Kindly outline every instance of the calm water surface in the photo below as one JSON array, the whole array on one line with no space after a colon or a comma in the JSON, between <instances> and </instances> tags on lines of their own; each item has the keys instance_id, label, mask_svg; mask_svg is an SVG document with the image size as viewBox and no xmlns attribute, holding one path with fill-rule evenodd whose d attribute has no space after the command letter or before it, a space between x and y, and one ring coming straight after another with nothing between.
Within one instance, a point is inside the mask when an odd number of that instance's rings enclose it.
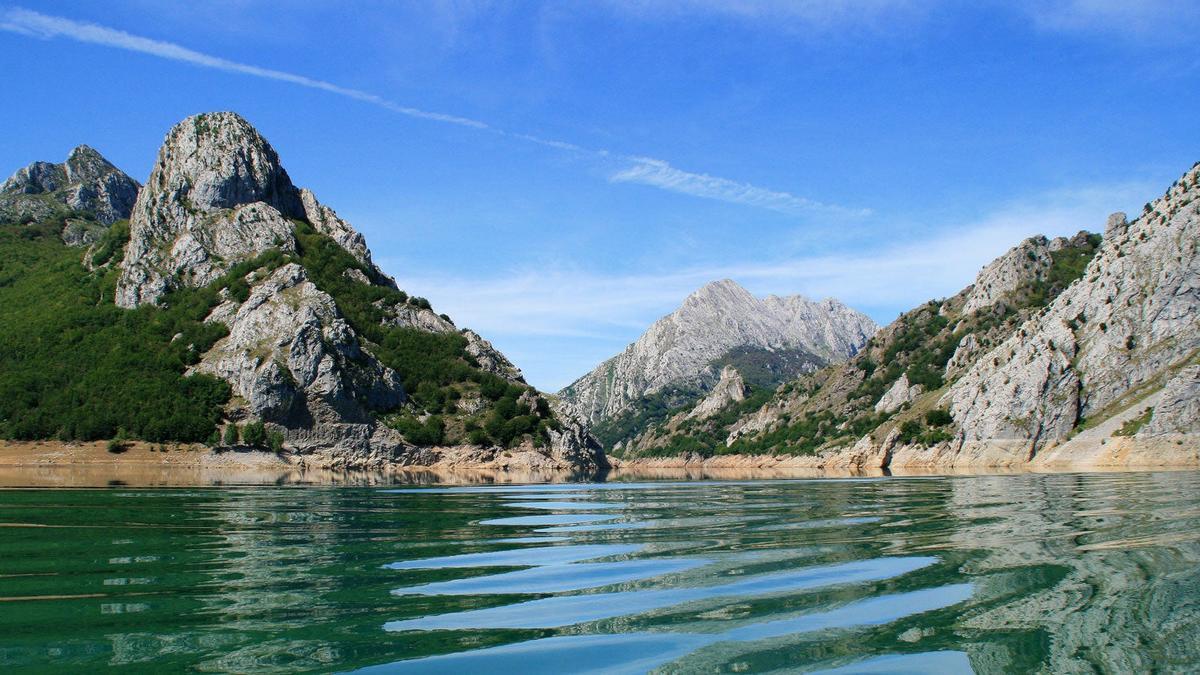
<instances>
[{"instance_id":1,"label":"calm water surface","mask_svg":"<svg viewBox=\"0 0 1200 675\"><path fill-rule=\"evenodd\" d=\"M1196 672L1200 667L1200 472L720 482L673 482L441 488L274 487L167 489L0 490L0 669L6 672L116 668L129 671L602 672L1023 672Z\"/></svg>"}]
</instances>

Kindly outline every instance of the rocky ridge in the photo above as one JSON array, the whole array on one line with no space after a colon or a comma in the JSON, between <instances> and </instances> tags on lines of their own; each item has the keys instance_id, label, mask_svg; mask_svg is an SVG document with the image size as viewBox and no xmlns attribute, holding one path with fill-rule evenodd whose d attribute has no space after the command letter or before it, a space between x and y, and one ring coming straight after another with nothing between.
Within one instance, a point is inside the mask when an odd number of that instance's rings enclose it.
<instances>
[{"instance_id":1,"label":"rocky ridge","mask_svg":"<svg viewBox=\"0 0 1200 675\"><path fill-rule=\"evenodd\" d=\"M707 464L780 452L767 464L868 469L1046 465L1194 465L1197 461L1197 365L1200 361L1200 263L1195 255L1200 226L1200 164L1196 165L1130 224L1123 213L1109 218L1103 238L1083 233L1071 238L1031 237L984 268L973 284L954 297L921 305L879 332L854 359L782 386L771 399L720 430L668 435L641 449L649 462L683 448L701 448L691 461Z\"/></svg>"},{"instance_id":2,"label":"rocky ridge","mask_svg":"<svg viewBox=\"0 0 1200 675\"><path fill-rule=\"evenodd\" d=\"M593 424L637 412L641 401L651 395L679 392L677 405L696 398L717 384L721 367L715 363L737 348L752 348L766 355L791 351L805 352L810 369L852 356L878 327L869 318L832 299L815 302L801 296L757 298L733 281L724 280L710 283L690 295L676 311L659 320L621 354L610 359L559 393L564 406L578 417Z\"/></svg>"},{"instance_id":3,"label":"rocky ridge","mask_svg":"<svg viewBox=\"0 0 1200 675\"><path fill-rule=\"evenodd\" d=\"M140 188L138 183L110 163L90 146L80 145L72 150L66 161L60 164L39 161L17 171L0 186L0 221L15 222L29 222L45 220L57 215L68 216L62 235L64 242L70 245L82 245L94 242L105 228L120 220L129 218Z\"/></svg>"},{"instance_id":4,"label":"rocky ridge","mask_svg":"<svg viewBox=\"0 0 1200 675\"><path fill-rule=\"evenodd\" d=\"M212 301L205 323L222 329L201 350L188 345L182 353L197 353L187 372L228 381L233 394L225 408L226 428L260 422L303 462L341 469L425 465L493 467L503 464L548 471L594 472L604 465L604 455L580 423L554 413L538 393L524 383L519 370L475 331L459 330L447 316L435 314L425 300L408 296L373 263L364 238L311 192L294 187L275 150L249 123L234 113L209 113L188 118L169 130L146 186L117 201L115 191L77 189L66 179L92 176L108 185L119 172L97 155L78 149L65 166L37 163L4 183L4 205L28 194L41 203L62 197L65 209L75 209L71 194L84 194L97 222L104 213L130 218L122 256L112 258L114 267L94 271L115 277L114 304L126 308ZM95 206L94 194L108 195L109 212Z\"/></svg>"}]
</instances>

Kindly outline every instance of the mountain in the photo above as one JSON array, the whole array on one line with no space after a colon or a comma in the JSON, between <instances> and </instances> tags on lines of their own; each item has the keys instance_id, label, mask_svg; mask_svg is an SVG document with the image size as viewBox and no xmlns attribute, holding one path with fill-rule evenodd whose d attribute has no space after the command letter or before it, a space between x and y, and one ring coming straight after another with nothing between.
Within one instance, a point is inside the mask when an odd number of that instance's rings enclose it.
<instances>
[{"instance_id":1,"label":"mountain","mask_svg":"<svg viewBox=\"0 0 1200 675\"><path fill-rule=\"evenodd\" d=\"M550 409L548 401L524 381L519 370L476 332L460 329L422 298L408 295L374 264L363 237L311 192L294 186L274 149L249 123L234 113L208 113L186 119L169 131L144 188L83 145L62 165L37 163L19 171L0 188L0 258L4 259L0 301L0 437L92 440L117 436L155 441L204 441L212 445L272 445L319 464L339 467L498 461L530 468L596 470L604 457L580 425ZM63 243L87 245L82 254Z\"/></svg>"},{"instance_id":2,"label":"mountain","mask_svg":"<svg viewBox=\"0 0 1200 675\"><path fill-rule=\"evenodd\" d=\"M718 382L723 366L733 366L747 382L762 389L853 355L878 328L871 319L832 299L815 302L801 296L757 298L732 280L711 282L690 295L677 310L655 322L642 336L623 351L558 393L563 406L578 418L588 421L603 444L609 448L628 442L671 411L698 401Z\"/></svg>"},{"instance_id":3,"label":"mountain","mask_svg":"<svg viewBox=\"0 0 1200 675\"><path fill-rule=\"evenodd\" d=\"M984 268L974 283L950 299L927 302L880 330L853 359L784 384L768 400L730 403L714 422L699 424L681 414L665 423L657 436L642 439L636 451L642 456L787 454L789 463L811 466L890 467L1007 466L1029 464L1195 464L1200 419L1200 267L1196 254L1200 223L1200 164L1196 165L1130 224L1123 213L1110 217L1103 236L1082 232L1071 238L1030 237Z\"/></svg>"},{"instance_id":4,"label":"mountain","mask_svg":"<svg viewBox=\"0 0 1200 675\"><path fill-rule=\"evenodd\" d=\"M29 223L59 217L64 219L63 241L71 246L93 243L106 226L129 217L140 187L138 183L115 167L93 149L82 144L73 150L64 163L36 162L18 171L0 186L0 222L20 222Z\"/></svg>"}]
</instances>

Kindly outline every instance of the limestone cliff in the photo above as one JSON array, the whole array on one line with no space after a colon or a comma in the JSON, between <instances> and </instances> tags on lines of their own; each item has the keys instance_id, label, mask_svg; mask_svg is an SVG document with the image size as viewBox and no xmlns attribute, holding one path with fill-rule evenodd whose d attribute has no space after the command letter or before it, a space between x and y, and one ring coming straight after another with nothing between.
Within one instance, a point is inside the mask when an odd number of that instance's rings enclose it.
<instances>
[{"instance_id":1,"label":"limestone cliff","mask_svg":"<svg viewBox=\"0 0 1200 675\"><path fill-rule=\"evenodd\" d=\"M560 392L564 406L577 416L595 425L639 415L645 409L647 397L662 397L666 408L679 408L699 399L718 382L722 366L733 364L746 376L748 361L763 370L770 385L853 355L878 328L869 318L832 299L815 302L801 296L757 298L735 282L724 280L710 283L690 295L676 311L660 319L622 353L610 359ZM620 442L643 430L642 426L618 433L611 441Z\"/></svg>"},{"instance_id":2,"label":"limestone cliff","mask_svg":"<svg viewBox=\"0 0 1200 675\"><path fill-rule=\"evenodd\" d=\"M1105 417L1140 394L1144 385L1162 388L1164 374L1195 358L1200 342L1200 264L1195 251L1200 238L1199 167L1192 168L1132 224L1120 213L1109 220L1103 245L1085 271L1082 279L1064 292L1042 314L1031 319L1004 342L985 355L942 397L960 426L963 442L997 439L1027 441L1034 452L1039 445L1064 439L1081 421Z\"/></svg>"},{"instance_id":3,"label":"limestone cliff","mask_svg":"<svg viewBox=\"0 0 1200 675\"><path fill-rule=\"evenodd\" d=\"M647 454L669 454L672 449L689 447L703 453L786 453L814 466L888 467L1008 466L1026 464L1187 464L1196 462L1197 401L1196 366L1200 359L1200 265L1195 254L1200 235L1200 164L1196 165L1131 223L1122 213L1109 218L1103 237L1082 233L1072 238L1029 238L983 269L974 283L952 298L925 303L878 332L855 358L785 385L769 400L722 429L685 430L684 438L668 435L641 449Z\"/></svg>"},{"instance_id":4,"label":"limestone cliff","mask_svg":"<svg viewBox=\"0 0 1200 675\"><path fill-rule=\"evenodd\" d=\"M117 221L129 218L140 187L137 182L115 167L90 146L80 145L72 151L65 162L60 164L39 161L17 171L0 186L0 222L27 222L40 221L57 215L68 216L62 234L64 242L70 245L82 245L95 241L103 229Z\"/></svg>"},{"instance_id":5,"label":"limestone cliff","mask_svg":"<svg viewBox=\"0 0 1200 675\"><path fill-rule=\"evenodd\" d=\"M595 472L605 458L584 427L565 414L556 414L546 398L524 382L520 370L483 337L434 312L427 300L408 295L374 264L364 237L309 191L296 188L267 139L238 114L223 112L192 116L169 130L145 187L141 188L85 146L76 150L64 165L37 163L16 173L0 190L0 224L38 236L62 221L65 241L72 221L82 219L104 231L84 257L87 276L77 275L87 298L104 288L114 304L137 312L104 314L154 324L142 333L161 351L179 356L154 367L175 371L182 389L212 382L207 399L188 400L189 440L204 438L209 420L221 420L209 444L264 443L295 453L300 460L339 468L434 464L482 467L504 464L547 471ZM154 429L155 440L170 440L171 410L150 420L141 415L133 429ZM223 379L231 395L223 405L217 388ZM127 216L129 226L106 227Z\"/></svg>"}]
</instances>

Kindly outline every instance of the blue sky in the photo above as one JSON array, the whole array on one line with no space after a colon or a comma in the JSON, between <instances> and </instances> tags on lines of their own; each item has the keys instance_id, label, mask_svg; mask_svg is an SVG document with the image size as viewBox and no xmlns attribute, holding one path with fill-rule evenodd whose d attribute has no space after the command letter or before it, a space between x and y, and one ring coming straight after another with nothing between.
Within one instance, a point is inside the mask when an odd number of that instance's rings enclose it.
<instances>
[{"instance_id":1,"label":"blue sky","mask_svg":"<svg viewBox=\"0 0 1200 675\"><path fill-rule=\"evenodd\" d=\"M406 288L490 338L541 388L555 390L616 352L703 282L729 276L755 292L837 297L884 323L924 299L949 295L970 282L979 267L1029 234L1099 230L1112 210L1137 211L1199 158L1200 5L1186 1L1052 0L939 1L871 0L597 0L593 2L289 2L291 3L114 1L0 4L0 62L5 76L0 173L39 159L60 161L74 145L88 142L140 181L147 176L164 133L179 119L201 111L237 110L268 136L296 183L309 188L365 234L380 264Z\"/></svg>"}]
</instances>

